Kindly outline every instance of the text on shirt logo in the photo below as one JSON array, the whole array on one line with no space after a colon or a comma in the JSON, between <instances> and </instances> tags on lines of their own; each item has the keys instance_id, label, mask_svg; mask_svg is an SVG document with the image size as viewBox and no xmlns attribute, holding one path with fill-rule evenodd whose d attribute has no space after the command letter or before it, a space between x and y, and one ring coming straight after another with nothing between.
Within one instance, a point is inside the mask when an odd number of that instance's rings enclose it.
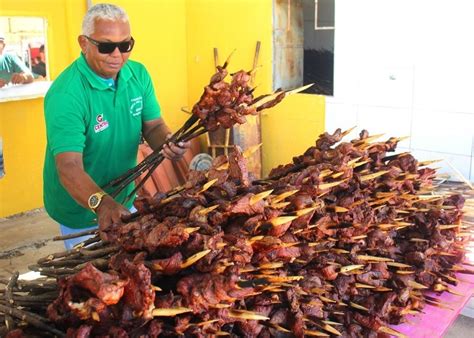
<instances>
[{"instance_id":1,"label":"text on shirt logo","mask_svg":"<svg viewBox=\"0 0 474 338\"><path fill-rule=\"evenodd\" d=\"M97 133L102 131L108 128L109 127L109 123L106 119L105 121L103 114L98 114L96 118L97 123L94 127L94 132Z\"/></svg>"},{"instance_id":2,"label":"text on shirt logo","mask_svg":"<svg viewBox=\"0 0 474 338\"><path fill-rule=\"evenodd\" d=\"M137 116L141 115L143 108L143 100L142 96L141 96L131 99L130 112L131 115L132 113L132 116Z\"/></svg>"}]
</instances>

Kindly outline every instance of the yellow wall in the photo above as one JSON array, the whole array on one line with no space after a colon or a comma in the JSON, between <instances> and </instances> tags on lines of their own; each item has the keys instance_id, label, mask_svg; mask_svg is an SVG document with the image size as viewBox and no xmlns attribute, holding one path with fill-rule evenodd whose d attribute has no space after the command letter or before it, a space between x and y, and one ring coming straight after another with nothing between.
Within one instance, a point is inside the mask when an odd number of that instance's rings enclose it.
<instances>
[{"instance_id":1,"label":"yellow wall","mask_svg":"<svg viewBox=\"0 0 474 338\"><path fill-rule=\"evenodd\" d=\"M258 87L257 94L272 92L272 82L273 0L186 0L187 23L188 78L189 102L190 107L198 99L214 70L213 48L217 46L219 53L219 60L221 64L230 53L236 48L229 67L231 72L243 68L247 70L252 69L256 42L261 41L259 63L262 67L258 70L256 81ZM324 129L324 96L302 95L293 96L279 106L265 112L261 119L262 123L263 159L262 167L264 176L276 165L288 162L295 155L300 153L313 144L316 138Z\"/></svg>"},{"instance_id":2,"label":"yellow wall","mask_svg":"<svg viewBox=\"0 0 474 338\"><path fill-rule=\"evenodd\" d=\"M28 100L0 103L0 135L3 139L4 157L6 174L0 181L0 217L6 216L42 206L42 171L45 143L45 131L43 117L43 99ZM81 13L85 12L85 1L75 0L35 0L0 0L0 15L38 16L43 17L48 21L48 53L50 72L53 79L76 57L75 38L79 31Z\"/></svg>"},{"instance_id":3,"label":"yellow wall","mask_svg":"<svg viewBox=\"0 0 474 338\"><path fill-rule=\"evenodd\" d=\"M172 129L179 127L188 116L179 110L184 106L190 107L200 96L214 69L213 48L218 47L221 63L236 48L229 70L233 71L252 68L256 42L261 41L259 69L257 75L258 94L272 91L272 0L117 0L112 2L125 8L129 14L132 27L132 33L137 41L132 58L145 64L153 78L158 98L162 106L164 118ZM42 106L43 99L0 103L0 134L3 138L5 158L6 176L0 180L0 217L6 216L42 206L42 171L45 137ZM263 162L264 176L274 166L289 161L293 155L298 154L314 143L316 136L324 130L324 97L312 95L295 95L262 116ZM50 71L53 79L80 54L76 41L83 16L86 10L86 0L0 0L0 15L44 16L48 21L48 52Z\"/></svg>"}]
</instances>

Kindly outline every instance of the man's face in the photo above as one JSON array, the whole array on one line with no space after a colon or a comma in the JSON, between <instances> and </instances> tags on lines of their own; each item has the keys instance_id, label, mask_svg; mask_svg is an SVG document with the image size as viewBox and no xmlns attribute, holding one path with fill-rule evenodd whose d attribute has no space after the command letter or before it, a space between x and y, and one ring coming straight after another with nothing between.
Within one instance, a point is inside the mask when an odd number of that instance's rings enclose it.
<instances>
[{"instance_id":1,"label":"man's face","mask_svg":"<svg viewBox=\"0 0 474 338\"><path fill-rule=\"evenodd\" d=\"M0 40L0 55L2 54L5 46L5 44L3 40Z\"/></svg>"},{"instance_id":2,"label":"man's face","mask_svg":"<svg viewBox=\"0 0 474 338\"><path fill-rule=\"evenodd\" d=\"M117 47L111 54L103 54L98 52L98 47L88 40L85 36L80 36L79 41L83 54L84 54L89 66L100 76L106 78L112 78L116 79L118 73L128 59L131 52L125 53L121 53ZM95 23L94 33L89 37L100 42L121 42L131 40L130 30L130 26L128 22L104 20L99 19Z\"/></svg>"}]
</instances>

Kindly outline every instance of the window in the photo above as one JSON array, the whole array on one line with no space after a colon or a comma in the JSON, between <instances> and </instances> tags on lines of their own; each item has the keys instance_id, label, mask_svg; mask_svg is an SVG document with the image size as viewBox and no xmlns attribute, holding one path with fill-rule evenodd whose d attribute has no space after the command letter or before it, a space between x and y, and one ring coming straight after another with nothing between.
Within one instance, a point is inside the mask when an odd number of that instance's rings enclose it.
<instances>
[{"instance_id":1,"label":"window","mask_svg":"<svg viewBox=\"0 0 474 338\"><path fill-rule=\"evenodd\" d=\"M274 0L274 29L273 33L274 51L274 89L280 88L287 89L293 88L311 83L315 84L304 92L307 93L333 95L334 83L334 50L335 16L335 0Z\"/></svg>"}]
</instances>

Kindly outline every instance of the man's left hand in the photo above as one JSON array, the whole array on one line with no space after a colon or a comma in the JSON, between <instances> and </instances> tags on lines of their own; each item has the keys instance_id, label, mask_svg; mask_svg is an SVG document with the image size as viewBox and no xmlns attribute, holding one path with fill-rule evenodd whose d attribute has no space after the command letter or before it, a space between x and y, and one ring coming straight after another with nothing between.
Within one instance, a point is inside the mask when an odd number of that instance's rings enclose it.
<instances>
[{"instance_id":1,"label":"man's left hand","mask_svg":"<svg viewBox=\"0 0 474 338\"><path fill-rule=\"evenodd\" d=\"M190 141L186 141L188 142L180 142L176 144L171 142L167 143L164 144L161 152L164 156L166 158L174 161L179 160L190 147ZM169 139L171 135L171 134L166 138Z\"/></svg>"},{"instance_id":2,"label":"man's left hand","mask_svg":"<svg viewBox=\"0 0 474 338\"><path fill-rule=\"evenodd\" d=\"M14 84L22 84L26 82L27 82L28 78L26 74L24 73L14 73L11 78L11 82Z\"/></svg>"}]
</instances>

